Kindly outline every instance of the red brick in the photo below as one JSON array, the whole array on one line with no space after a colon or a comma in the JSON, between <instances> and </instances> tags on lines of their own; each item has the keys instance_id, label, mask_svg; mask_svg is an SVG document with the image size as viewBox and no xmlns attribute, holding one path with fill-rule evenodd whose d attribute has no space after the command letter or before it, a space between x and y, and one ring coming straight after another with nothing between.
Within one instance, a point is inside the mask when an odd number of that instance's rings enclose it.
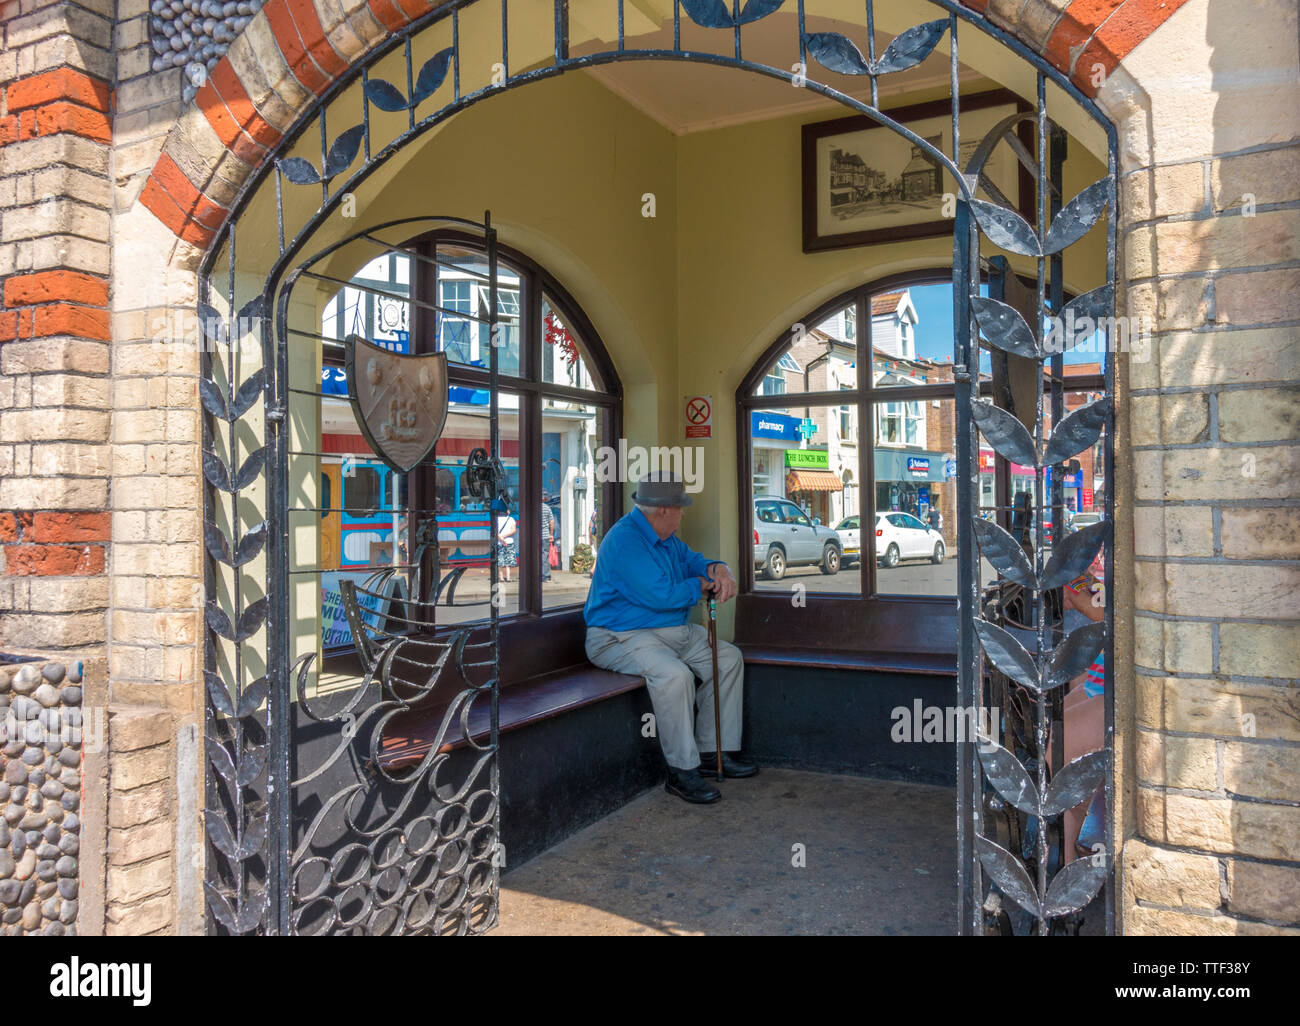
<instances>
[{"instance_id":1,"label":"red brick","mask_svg":"<svg viewBox=\"0 0 1300 1026\"><path fill-rule=\"evenodd\" d=\"M16 81L9 86L6 95L8 110L15 111L44 105L57 100L69 100L102 112L110 111L110 93L107 83L70 68L59 68Z\"/></svg>"},{"instance_id":2,"label":"red brick","mask_svg":"<svg viewBox=\"0 0 1300 1026\"><path fill-rule=\"evenodd\" d=\"M12 115L4 117L0 117L0 146L4 146L18 140L19 128L18 119L16 115Z\"/></svg>"},{"instance_id":3,"label":"red brick","mask_svg":"<svg viewBox=\"0 0 1300 1026\"><path fill-rule=\"evenodd\" d=\"M1090 39L1100 24L1114 12L1126 0L1073 0L1059 20L1049 38L1044 56L1056 67L1068 74L1071 70L1072 52Z\"/></svg>"},{"instance_id":4,"label":"red brick","mask_svg":"<svg viewBox=\"0 0 1300 1026\"><path fill-rule=\"evenodd\" d=\"M157 217L175 235L180 236L187 218L185 214L156 177L158 170L156 166L154 171L144 185L140 197L140 202Z\"/></svg>"},{"instance_id":5,"label":"red brick","mask_svg":"<svg viewBox=\"0 0 1300 1026\"><path fill-rule=\"evenodd\" d=\"M10 542L15 541L18 537L18 525L17 520L13 513L0 513L0 542Z\"/></svg>"},{"instance_id":6,"label":"red brick","mask_svg":"<svg viewBox=\"0 0 1300 1026\"><path fill-rule=\"evenodd\" d=\"M368 7L375 16L391 32L395 32L405 27L408 21L404 13L389 0L369 0Z\"/></svg>"},{"instance_id":7,"label":"red brick","mask_svg":"<svg viewBox=\"0 0 1300 1026\"><path fill-rule=\"evenodd\" d=\"M293 16L285 0L270 0L261 8L266 14L278 45L291 71L304 87L317 94L323 93L332 80L321 70L311 58L308 47L301 38Z\"/></svg>"},{"instance_id":8,"label":"red brick","mask_svg":"<svg viewBox=\"0 0 1300 1026\"><path fill-rule=\"evenodd\" d=\"M109 541L111 537L111 514L104 512L88 512L70 513L38 512L33 515L31 527L24 532L24 539L30 542L57 543Z\"/></svg>"},{"instance_id":9,"label":"red brick","mask_svg":"<svg viewBox=\"0 0 1300 1026\"><path fill-rule=\"evenodd\" d=\"M105 548L98 545L75 546L61 545L36 545L19 544L4 546L7 573L16 576L88 576L102 573L105 566Z\"/></svg>"},{"instance_id":10,"label":"red brick","mask_svg":"<svg viewBox=\"0 0 1300 1026\"><path fill-rule=\"evenodd\" d=\"M223 58L214 68L208 80L223 101L234 120L254 142L268 149L276 145L282 138L281 133L263 119L254 106L228 59Z\"/></svg>"},{"instance_id":11,"label":"red brick","mask_svg":"<svg viewBox=\"0 0 1300 1026\"><path fill-rule=\"evenodd\" d=\"M36 307L32 312L32 337L46 337L64 335L106 341L110 341L109 314L106 309L63 303L57 303Z\"/></svg>"},{"instance_id":12,"label":"red brick","mask_svg":"<svg viewBox=\"0 0 1300 1026\"><path fill-rule=\"evenodd\" d=\"M18 312L0 312L0 343L14 340L19 337L18 333L19 327L19 319Z\"/></svg>"},{"instance_id":13,"label":"red brick","mask_svg":"<svg viewBox=\"0 0 1300 1026\"><path fill-rule=\"evenodd\" d=\"M210 81L205 83L196 93L195 100L226 149L232 149L242 134L241 129L212 85Z\"/></svg>"},{"instance_id":14,"label":"red brick","mask_svg":"<svg viewBox=\"0 0 1300 1026\"><path fill-rule=\"evenodd\" d=\"M106 306L108 302L108 282L81 272L62 270L55 270L22 275L11 276L4 282L4 306L13 307L46 303L64 300L93 306Z\"/></svg>"},{"instance_id":15,"label":"red brick","mask_svg":"<svg viewBox=\"0 0 1300 1026\"><path fill-rule=\"evenodd\" d=\"M159 155L150 178L161 187L182 213L187 212L195 206L201 194L198 188L193 184L170 156L165 151Z\"/></svg>"},{"instance_id":16,"label":"red brick","mask_svg":"<svg viewBox=\"0 0 1300 1026\"><path fill-rule=\"evenodd\" d=\"M18 113L18 140L23 141L28 141L38 136L36 112L32 110L26 110Z\"/></svg>"},{"instance_id":17,"label":"red brick","mask_svg":"<svg viewBox=\"0 0 1300 1026\"><path fill-rule=\"evenodd\" d=\"M37 131L39 135L47 136L66 132L104 143L112 143L112 131L110 119L105 113L65 101L59 101L39 108L36 112Z\"/></svg>"},{"instance_id":18,"label":"red brick","mask_svg":"<svg viewBox=\"0 0 1300 1026\"><path fill-rule=\"evenodd\" d=\"M315 60L316 64L329 76L336 78L346 72L348 65L333 49L327 39L312 0L285 0L287 8L295 23L301 39Z\"/></svg>"},{"instance_id":19,"label":"red brick","mask_svg":"<svg viewBox=\"0 0 1300 1026\"><path fill-rule=\"evenodd\" d=\"M1095 96L1099 87L1093 83L1093 66L1100 63L1107 74L1188 0L1127 0L1124 4L1100 26L1077 60L1072 78L1081 91L1090 96Z\"/></svg>"}]
</instances>

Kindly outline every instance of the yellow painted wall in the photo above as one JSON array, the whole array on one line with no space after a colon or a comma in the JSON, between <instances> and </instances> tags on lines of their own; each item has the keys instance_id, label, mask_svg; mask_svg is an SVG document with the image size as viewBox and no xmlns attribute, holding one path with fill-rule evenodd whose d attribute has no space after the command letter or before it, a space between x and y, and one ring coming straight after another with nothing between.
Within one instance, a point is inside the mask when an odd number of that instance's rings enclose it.
<instances>
[{"instance_id":1,"label":"yellow painted wall","mask_svg":"<svg viewBox=\"0 0 1300 1026\"><path fill-rule=\"evenodd\" d=\"M838 115L835 110L676 136L583 73L571 73L486 99L410 145L358 191L358 217L346 223L334 218L327 233L338 237L361 227L415 214L448 214L477 218L490 207L502 240L550 268L582 305L611 354L625 387L625 432L631 445L683 445L683 402L688 393L710 393L714 401L713 436L704 447L704 488L687 517L682 534L693 546L737 564L737 533L734 394L741 379L772 340L818 304L858 284L905 270L951 266L951 241L939 238L810 254L801 253L799 124ZM1071 256L1066 282L1076 290L1092 288L1104 281L1104 230L1097 227ZM1101 163L1076 144L1067 170L1066 197L1103 175ZM345 278L374 251L342 252L327 272ZM654 193L656 217L643 217L643 196Z\"/></svg>"}]
</instances>

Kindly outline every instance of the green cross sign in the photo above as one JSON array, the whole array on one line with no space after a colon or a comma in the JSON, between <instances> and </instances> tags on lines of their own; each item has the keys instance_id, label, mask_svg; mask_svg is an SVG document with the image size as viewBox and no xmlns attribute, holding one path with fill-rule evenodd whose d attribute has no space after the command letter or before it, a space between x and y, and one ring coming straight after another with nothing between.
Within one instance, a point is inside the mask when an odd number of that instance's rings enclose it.
<instances>
[{"instance_id":1,"label":"green cross sign","mask_svg":"<svg viewBox=\"0 0 1300 1026\"><path fill-rule=\"evenodd\" d=\"M817 427L812 419L805 418L800 423L798 427L798 431L802 438L806 440L810 439L817 431Z\"/></svg>"}]
</instances>

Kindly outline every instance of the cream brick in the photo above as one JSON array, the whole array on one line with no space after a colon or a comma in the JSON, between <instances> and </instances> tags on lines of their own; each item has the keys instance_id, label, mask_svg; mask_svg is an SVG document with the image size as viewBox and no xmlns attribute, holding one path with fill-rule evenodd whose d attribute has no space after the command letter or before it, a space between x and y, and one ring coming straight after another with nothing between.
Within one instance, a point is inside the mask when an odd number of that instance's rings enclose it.
<instances>
[{"instance_id":1,"label":"cream brick","mask_svg":"<svg viewBox=\"0 0 1300 1026\"><path fill-rule=\"evenodd\" d=\"M114 419L114 442L118 444L143 443L163 441L166 437L166 413L158 410L119 410Z\"/></svg>"},{"instance_id":2,"label":"cream brick","mask_svg":"<svg viewBox=\"0 0 1300 1026\"><path fill-rule=\"evenodd\" d=\"M1134 564L1135 586L1134 601L1137 608L1145 611L1160 613L1165 611L1165 592L1164 563L1141 561Z\"/></svg>"},{"instance_id":3,"label":"cream brick","mask_svg":"<svg viewBox=\"0 0 1300 1026\"><path fill-rule=\"evenodd\" d=\"M1139 777L1143 783L1174 788L1208 791L1218 791L1216 755L1216 742L1210 739L1168 737L1157 732L1139 731L1137 738L1137 761Z\"/></svg>"},{"instance_id":4,"label":"cream brick","mask_svg":"<svg viewBox=\"0 0 1300 1026\"><path fill-rule=\"evenodd\" d=\"M1137 718L1140 725L1176 733L1215 735L1232 738L1254 737L1260 739L1300 741L1300 689L1220 680L1174 679L1138 676Z\"/></svg>"},{"instance_id":5,"label":"cream brick","mask_svg":"<svg viewBox=\"0 0 1300 1026\"><path fill-rule=\"evenodd\" d=\"M1138 506L1133 508L1134 540L1134 554L1138 556L1165 556L1165 542L1164 519L1167 506Z\"/></svg>"},{"instance_id":6,"label":"cream brick","mask_svg":"<svg viewBox=\"0 0 1300 1026\"><path fill-rule=\"evenodd\" d=\"M1170 556L1212 556L1214 552L1213 529L1213 512L1209 506L1170 506L1165 508L1163 521L1165 537L1166 554Z\"/></svg>"},{"instance_id":7,"label":"cream brick","mask_svg":"<svg viewBox=\"0 0 1300 1026\"><path fill-rule=\"evenodd\" d=\"M1218 860L1209 857L1151 847L1134 838L1128 841L1123 849L1125 901L1130 905L1140 901L1181 908L1217 909L1221 902Z\"/></svg>"},{"instance_id":8,"label":"cream brick","mask_svg":"<svg viewBox=\"0 0 1300 1026\"><path fill-rule=\"evenodd\" d=\"M1300 569L1292 567L1221 564L1190 564L1178 563L1165 566L1166 588L1165 592L1166 612L1176 615L1220 617L1229 612L1234 616L1272 620L1300 619Z\"/></svg>"},{"instance_id":9,"label":"cream brick","mask_svg":"<svg viewBox=\"0 0 1300 1026\"><path fill-rule=\"evenodd\" d=\"M1300 817L1292 807L1157 792L1144 787L1139 789L1138 804L1139 833L1155 842L1225 854L1240 854L1258 858L1294 861L1300 852Z\"/></svg>"},{"instance_id":10,"label":"cream brick","mask_svg":"<svg viewBox=\"0 0 1300 1026\"><path fill-rule=\"evenodd\" d=\"M108 484L105 480L51 477L0 478L0 508L30 510L70 510L103 509L107 503Z\"/></svg>"},{"instance_id":11,"label":"cream brick","mask_svg":"<svg viewBox=\"0 0 1300 1026\"><path fill-rule=\"evenodd\" d=\"M66 268L104 276L109 275L111 262L109 245L95 238L85 238L60 232L35 239L30 245L31 269L36 270L55 268Z\"/></svg>"},{"instance_id":12,"label":"cream brick","mask_svg":"<svg viewBox=\"0 0 1300 1026\"><path fill-rule=\"evenodd\" d=\"M109 348L105 343L61 338L51 338L38 340L9 342L0 348L0 373L9 375L67 370L88 373L107 373L109 369Z\"/></svg>"},{"instance_id":13,"label":"cream brick","mask_svg":"<svg viewBox=\"0 0 1300 1026\"><path fill-rule=\"evenodd\" d=\"M107 874L105 891L106 899L110 904L127 905L154 895L167 893L172 885L172 860L169 855L146 862L121 867L110 864Z\"/></svg>"},{"instance_id":14,"label":"cream brick","mask_svg":"<svg viewBox=\"0 0 1300 1026\"><path fill-rule=\"evenodd\" d=\"M1220 671L1226 674L1257 677L1271 677L1293 679L1300 677L1300 633L1294 625L1287 626L1235 623L1223 623L1220 627Z\"/></svg>"},{"instance_id":15,"label":"cream brick","mask_svg":"<svg viewBox=\"0 0 1300 1026\"><path fill-rule=\"evenodd\" d=\"M108 396L109 383L107 379L78 375L49 374L35 376L32 382L32 405L38 407L87 407L104 410L109 407Z\"/></svg>"},{"instance_id":16,"label":"cream brick","mask_svg":"<svg viewBox=\"0 0 1300 1026\"><path fill-rule=\"evenodd\" d=\"M1300 319L1300 268L1283 269L1223 275L1216 279L1218 323L1245 325L1266 325Z\"/></svg>"},{"instance_id":17,"label":"cream brick","mask_svg":"<svg viewBox=\"0 0 1300 1026\"><path fill-rule=\"evenodd\" d=\"M1214 209L1222 211L1231 207L1240 208L1247 194L1251 195L1256 205L1291 202L1300 199L1300 181L1294 172L1300 158L1295 146L1241 155L1212 161L1210 172L1210 187L1213 197Z\"/></svg>"},{"instance_id":18,"label":"cream brick","mask_svg":"<svg viewBox=\"0 0 1300 1026\"><path fill-rule=\"evenodd\" d=\"M1231 558L1252 559L1300 559L1300 510L1293 508L1273 508L1269 509L1224 509L1221 515L1221 536L1224 555Z\"/></svg>"},{"instance_id":19,"label":"cream brick","mask_svg":"<svg viewBox=\"0 0 1300 1026\"><path fill-rule=\"evenodd\" d=\"M114 477L131 477L145 474L145 456L146 448L142 445L113 445L111 461Z\"/></svg>"},{"instance_id":20,"label":"cream brick","mask_svg":"<svg viewBox=\"0 0 1300 1026\"><path fill-rule=\"evenodd\" d=\"M113 711L110 718L110 731L112 748L115 753L140 750L166 744L172 740L175 734L175 727L172 717L166 713L148 710Z\"/></svg>"},{"instance_id":21,"label":"cream brick","mask_svg":"<svg viewBox=\"0 0 1300 1026\"><path fill-rule=\"evenodd\" d=\"M152 576L193 577L199 573L201 549L198 544L116 544L113 551L114 572L131 575Z\"/></svg>"},{"instance_id":22,"label":"cream brick","mask_svg":"<svg viewBox=\"0 0 1300 1026\"><path fill-rule=\"evenodd\" d=\"M162 894L125 907L113 905L106 910L104 933L109 936L139 936L166 929L172 922L172 899L170 894Z\"/></svg>"},{"instance_id":23,"label":"cream brick","mask_svg":"<svg viewBox=\"0 0 1300 1026\"><path fill-rule=\"evenodd\" d=\"M1294 261L1300 253L1300 211L1285 210L1259 213L1251 218L1233 214L1201 220L1175 221L1136 229L1125 242L1126 274L1132 280L1160 275L1264 265Z\"/></svg>"},{"instance_id":24,"label":"cream brick","mask_svg":"<svg viewBox=\"0 0 1300 1026\"><path fill-rule=\"evenodd\" d=\"M1123 177L1121 184L1121 199L1126 219L1130 222L1139 222L1177 214L1193 213L1204 209L1206 203L1202 161L1143 169Z\"/></svg>"},{"instance_id":25,"label":"cream brick","mask_svg":"<svg viewBox=\"0 0 1300 1026\"><path fill-rule=\"evenodd\" d=\"M172 754L169 746L164 744L149 748L115 754L110 764L110 786L117 791L125 791L168 779L172 773Z\"/></svg>"},{"instance_id":26,"label":"cream brick","mask_svg":"<svg viewBox=\"0 0 1300 1026\"><path fill-rule=\"evenodd\" d=\"M1290 386L1286 388L1223 392L1218 397L1220 439L1229 442L1250 442L1300 439L1300 387Z\"/></svg>"},{"instance_id":27,"label":"cream brick","mask_svg":"<svg viewBox=\"0 0 1300 1026\"><path fill-rule=\"evenodd\" d=\"M106 476L108 472L110 448L106 445L64 442L31 445L30 450L30 473L40 476L72 475L81 476Z\"/></svg>"},{"instance_id":28,"label":"cream brick","mask_svg":"<svg viewBox=\"0 0 1300 1026\"><path fill-rule=\"evenodd\" d=\"M1295 801L1300 794L1300 747L1288 744L1237 742L1225 742L1223 760L1224 787L1231 794L1266 799ZM1292 809L1293 817L1300 823L1300 809Z\"/></svg>"},{"instance_id":29,"label":"cream brick","mask_svg":"<svg viewBox=\"0 0 1300 1026\"><path fill-rule=\"evenodd\" d=\"M14 442L59 440L78 441L105 441L108 435L109 416L106 412L74 409L42 409L29 411L23 410L0 414L0 440Z\"/></svg>"},{"instance_id":30,"label":"cream brick","mask_svg":"<svg viewBox=\"0 0 1300 1026\"><path fill-rule=\"evenodd\" d=\"M1134 659L1139 666L1161 669L1164 663L1163 632L1162 622L1150 617L1138 615L1134 619Z\"/></svg>"},{"instance_id":31,"label":"cream brick","mask_svg":"<svg viewBox=\"0 0 1300 1026\"><path fill-rule=\"evenodd\" d=\"M1230 859L1227 863L1228 910L1235 914L1286 923L1300 922L1300 868L1270 865Z\"/></svg>"},{"instance_id":32,"label":"cream brick","mask_svg":"<svg viewBox=\"0 0 1300 1026\"><path fill-rule=\"evenodd\" d=\"M1260 446L1249 448L1221 448L1171 449L1159 454L1162 483L1162 498L1174 500L1216 500L1288 498L1293 495L1295 478L1300 475L1300 448L1293 446Z\"/></svg>"},{"instance_id":33,"label":"cream brick","mask_svg":"<svg viewBox=\"0 0 1300 1026\"><path fill-rule=\"evenodd\" d=\"M1201 915L1172 910L1140 906L1127 909L1124 916L1124 933L1130 936L1231 936L1251 934L1268 928L1255 924L1244 923L1226 915Z\"/></svg>"},{"instance_id":34,"label":"cream brick","mask_svg":"<svg viewBox=\"0 0 1300 1026\"><path fill-rule=\"evenodd\" d=\"M52 613L81 612L107 608L109 596L108 577L78 578L33 577L28 583L31 608Z\"/></svg>"},{"instance_id":35,"label":"cream brick","mask_svg":"<svg viewBox=\"0 0 1300 1026\"><path fill-rule=\"evenodd\" d=\"M1214 671L1211 625L1207 623L1176 621L1166 621L1164 625L1164 668L1170 671L1183 673L1210 674Z\"/></svg>"},{"instance_id":36,"label":"cream brick","mask_svg":"<svg viewBox=\"0 0 1300 1026\"><path fill-rule=\"evenodd\" d=\"M78 613L14 615L0 617L0 645L11 647L54 649L78 648L102 644L106 638L106 624L103 612L76 612Z\"/></svg>"},{"instance_id":37,"label":"cream brick","mask_svg":"<svg viewBox=\"0 0 1300 1026\"><path fill-rule=\"evenodd\" d=\"M110 214L106 211L63 196L48 202L41 202L0 212L0 232L11 241L35 238L53 233L69 233L91 239L103 239L108 237L110 229Z\"/></svg>"},{"instance_id":38,"label":"cream brick","mask_svg":"<svg viewBox=\"0 0 1300 1026\"><path fill-rule=\"evenodd\" d=\"M148 824L110 832L108 856L111 865L126 865L151 859L171 851L175 843L175 826L167 819Z\"/></svg>"}]
</instances>

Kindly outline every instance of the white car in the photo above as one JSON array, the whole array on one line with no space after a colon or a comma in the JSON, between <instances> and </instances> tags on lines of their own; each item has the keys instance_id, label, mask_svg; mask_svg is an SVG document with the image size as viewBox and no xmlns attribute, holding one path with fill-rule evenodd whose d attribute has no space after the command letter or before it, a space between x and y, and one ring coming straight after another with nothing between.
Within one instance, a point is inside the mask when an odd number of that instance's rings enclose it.
<instances>
[{"instance_id":1,"label":"white car","mask_svg":"<svg viewBox=\"0 0 1300 1026\"><path fill-rule=\"evenodd\" d=\"M940 532L926 525L910 514L899 512L882 512L876 514L876 554L879 565L888 568L896 567L901 560L924 558L937 565L943 563L946 556L946 549Z\"/></svg>"},{"instance_id":2,"label":"white car","mask_svg":"<svg viewBox=\"0 0 1300 1026\"><path fill-rule=\"evenodd\" d=\"M834 529L843 542L842 557L843 564L847 566L860 562L861 556L860 525L860 518L857 514L843 518Z\"/></svg>"}]
</instances>

